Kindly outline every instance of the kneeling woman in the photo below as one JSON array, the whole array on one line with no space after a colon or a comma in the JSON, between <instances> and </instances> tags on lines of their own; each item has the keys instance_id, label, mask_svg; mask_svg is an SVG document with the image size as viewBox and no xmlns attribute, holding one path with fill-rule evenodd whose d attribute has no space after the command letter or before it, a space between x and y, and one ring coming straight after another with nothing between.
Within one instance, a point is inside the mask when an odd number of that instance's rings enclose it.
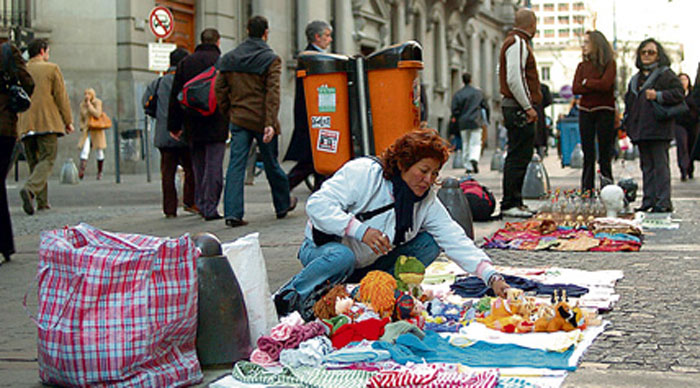
<instances>
[{"instance_id":1,"label":"kneeling woman","mask_svg":"<svg viewBox=\"0 0 700 388\"><path fill-rule=\"evenodd\" d=\"M433 189L439 172L449 155L448 144L432 130L422 130L409 133L401 137L378 158L358 158L347 163L322 185L307 201L306 210L309 220L298 256L304 268L276 293L274 299L280 317L294 310L307 311L328 285L346 282L357 283L371 270L381 270L392 274L396 258L401 255L414 256L427 266L435 260L441 249L463 269L478 276L500 296L504 296L507 284L492 266L490 258L467 237L462 229L450 216Z\"/></svg>"}]
</instances>

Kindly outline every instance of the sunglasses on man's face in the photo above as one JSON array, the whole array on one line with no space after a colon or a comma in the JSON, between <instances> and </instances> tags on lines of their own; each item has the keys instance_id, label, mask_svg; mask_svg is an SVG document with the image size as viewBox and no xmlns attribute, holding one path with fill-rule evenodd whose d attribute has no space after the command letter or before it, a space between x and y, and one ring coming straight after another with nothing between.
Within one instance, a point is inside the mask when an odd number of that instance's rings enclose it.
<instances>
[{"instance_id":1,"label":"sunglasses on man's face","mask_svg":"<svg viewBox=\"0 0 700 388\"><path fill-rule=\"evenodd\" d=\"M641 55L645 55L652 56L657 54L657 51L653 50L641 50L640 53Z\"/></svg>"}]
</instances>

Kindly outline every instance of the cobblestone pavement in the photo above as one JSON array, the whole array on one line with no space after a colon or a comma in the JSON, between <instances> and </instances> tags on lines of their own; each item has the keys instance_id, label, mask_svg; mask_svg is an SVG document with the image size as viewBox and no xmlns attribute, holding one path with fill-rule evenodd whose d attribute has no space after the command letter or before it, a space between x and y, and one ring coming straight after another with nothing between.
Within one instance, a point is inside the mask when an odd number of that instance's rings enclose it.
<instances>
[{"instance_id":1,"label":"cobblestone pavement","mask_svg":"<svg viewBox=\"0 0 700 388\"><path fill-rule=\"evenodd\" d=\"M496 264L520 266L553 265L591 270L621 269L625 276L616 286L622 300L604 318L613 322L585 355L581 367L567 378L565 387L587 387L700 386L695 380L700 369L700 340L697 333L700 316L698 284L695 279L700 271L700 226L700 214L694 210L700 206L700 180L680 183L674 166L674 217L680 221L680 230L648 232L642 251L637 253L573 253L488 250ZM18 252L11 263L0 266L0 344L0 387L39 387L36 358L36 330L22 308L22 299L29 288L36 272L39 232L81 222L87 222L106 230L167 236L208 231L216 234L223 241L230 241L252 232L258 232L266 261L271 289L275 289L301 268L296 256L306 220L302 209L309 192L302 186L293 193L300 198L299 208L283 220L275 220L268 187L264 179L259 179L253 187L246 187L246 218L250 225L232 230L219 221L204 222L199 217L183 213L176 219L165 219L160 209L160 187L157 174L152 183L146 183L144 175L124 176L121 185L114 184L108 176L101 182L87 180L75 186L60 185L55 181L50 182L50 200L54 209L29 217L22 212L18 195L18 185L8 180L12 214ZM578 185L580 170L560 169L556 157L545 159L553 187L573 188ZM482 172L476 177L493 190L500 199L500 174L488 171L489 153L481 161ZM477 243L503 225L503 221L474 224ZM207 382L224 373L226 369L209 369L205 374ZM618 161L615 167L616 176L625 175ZM445 170L442 175L457 175L463 171ZM629 172L640 177L635 161ZM29 297L29 309L36 305Z\"/></svg>"}]
</instances>

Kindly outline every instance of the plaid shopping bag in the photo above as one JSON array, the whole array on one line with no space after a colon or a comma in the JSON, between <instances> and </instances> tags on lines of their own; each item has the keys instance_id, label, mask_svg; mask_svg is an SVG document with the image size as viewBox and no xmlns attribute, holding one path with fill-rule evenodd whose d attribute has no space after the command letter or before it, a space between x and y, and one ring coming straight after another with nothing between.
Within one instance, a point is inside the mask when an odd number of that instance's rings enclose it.
<instances>
[{"instance_id":1,"label":"plaid shopping bag","mask_svg":"<svg viewBox=\"0 0 700 388\"><path fill-rule=\"evenodd\" d=\"M175 239L104 232L82 222L77 226L42 233L39 251L38 280L38 313L32 319L38 327L38 358L40 379L47 383L71 386L107 386L171 387L195 384L203 379L195 348L197 305L196 261L199 251L188 235Z\"/></svg>"}]
</instances>

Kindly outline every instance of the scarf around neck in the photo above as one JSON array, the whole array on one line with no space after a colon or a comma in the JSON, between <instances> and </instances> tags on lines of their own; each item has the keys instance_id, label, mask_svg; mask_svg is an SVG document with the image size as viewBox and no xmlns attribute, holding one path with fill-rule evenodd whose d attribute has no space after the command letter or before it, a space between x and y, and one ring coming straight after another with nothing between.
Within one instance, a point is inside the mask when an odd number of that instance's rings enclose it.
<instances>
[{"instance_id":1,"label":"scarf around neck","mask_svg":"<svg viewBox=\"0 0 700 388\"><path fill-rule=\"evenodd\" d=\"M397 246L405 242L406 234L409 230L413 229L413 222L414 204L426 198L430 190L426 191L422 196L417 196L401 177L401 172L396 168L391 179L393 186L393 193L395 198L394 207L396 219L395 235L393 245Z\"/></svg>"}]
</instances>

